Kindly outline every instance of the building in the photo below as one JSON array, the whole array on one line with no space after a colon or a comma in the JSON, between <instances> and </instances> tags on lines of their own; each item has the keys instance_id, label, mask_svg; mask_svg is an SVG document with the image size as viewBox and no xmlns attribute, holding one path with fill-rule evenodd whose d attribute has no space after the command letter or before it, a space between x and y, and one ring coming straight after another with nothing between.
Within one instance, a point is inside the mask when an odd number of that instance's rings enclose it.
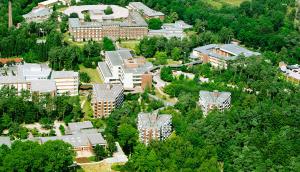
<instances>
[{"instance_id":1,"label":"building","mask_svg":"<svg viewBox=\"0 0 300 172\"><path fill-rule=\"evenodd\" d=\"M255 56L259 56L260 54L261 53L251 51L238 45L234 44L211 44L203 46L194 49L191 55L191 58L199 58L205 63L210 63L212 66L222 68L227 68L227 62L231 60L235 60L239 58L241 56L248 57Z\"/></svg>"},{"instance_id":2,"label":"building","mask_svg":"<svg viewBox=\"0 0 300 172\"><path fill-rule=\"evenodd\" d=\"M3 145L5 145L9 147L11 147L11 142L9 137L5 136L0 136L0 147Z\"/></svg>"},{"instance_id":3,"label":"building","mask_svg":"<svg viewBox=\"0 0 300 172\"><path fill-rule=\"evenodd\" d=\"M27 81L22 77L18 76L0 76L0 89L5 86L8 87L12 87L16 88L16 89L19 93L23 90L30 90L31 86L31 82Z\"/></svg>"},{"instance_id":4,"label":"building","mask_svg":"<svg viewBox=\"0 0 300 172\"><path fill-rule=\"evenodd\" d=\"M0 64L5 65L11 66L10 65L10 64L17 65L22 63L23 61L23 59L21 58L0 58Z\"/></svg>"},{"instance_id":5,"label":"building","mask_svg":"<svg viewBox=\"0 0 300 172\"><path fill-rule=\"evenodd\" d=\"M49 8L54 6L55 5L66 5L66 1L64 0L48 0L40 2L38 4L39 9L41 7L48 7Z\"/></svg>"},{"instance_id":6,"label":"building","mask_svg":"<svg viewBox=\"0 0 300 172\"><path fill-rule=\"evenodd\" d=\"M204 116L207 116L208 112L214 109L221 110L223 113L224 109L228 109L230 108L231 100L231 93L229 92L221 92L215 91L211 92L207 91L200 91L199 94L199 103L203 112Z\"/></svg>"},{"instance_id":7,"label":"building","mask_svg":"<svg viewBox=\"0 0 300 172\"><path fill-rule=\"evenodd\" d=\"M87 8L89 13L92 14L93 21L89 22L86 22L81 19L83 16L79 15L79 18L69 18L69 30L70 34L74 41L82 41L95 40L95 41L102 40L105 36L115 40L119 39L140 39L148 35L148 25L138 12L128 12L128 10L121 7L116 6L112 6L113 10L122 9L121 11L114 13L110 15L106 15L100 11L103 9L104 5L95 5L100 8L95 10L94 5L90 5L89 8L82 6L77 6L82 9L78 10L79 11ZM64 13L68 14L71 13L72 10L68 10L68 11ZM93 6L92 9L90 6Z\"/></svg>"},{"instance_id":8,"label":"building","mask_svg":"<svg viewBox=\"0 0 300 172\"><path fill-rule=\"evenodd\" d=\"M30 12L24 15L23 16L23 17L27 23L34 22L39 23L44 21L48 19L51 15L53 11L51 11L53 10L47 7L36 7L38 8L33 8Z\"/></svg>"},{"instance_id":9,"label":"building","mask_svg":"<svg viewBox=\"0 0 300 172\"><path fill-rule=\"evenodd\" d=\"M149 72L153 66L151 62L147 62L145 58L134 58L129 50L125 49L124 50L108 51L105 52L105 62L98 62L98 70L105 83L119 83L123 84L125 90L144 89L148 86L148 87L152 87L152 73Z\"/></svg>"},{"instance_id":10,"label":"building","mask_svg":"<svg viewBox=\"0 0 300 172\"><path fill-rule=\"evenodd\" d=\"M70 71L52 71L51 78L51 79L55 81L57 90L57 94L61 95L66 93L71 96L75 96L78 95L79 80L79 76L78 72Z\"/></svg>"},{"instance_id":11,"label":"building","mask_svg":"<svg viewBox=\"0 0 300 172\"><path fill-rule=\"evenodd\" d=\"M17 72L19 76L23 76L26 81L40 80L44 80L49 79L50 75L52 70L45 64L26 63L25 63L22 65L18 65L18 70Z\"/></svg>"},{"instance_id":12,"label":"building","mask_svg":"<svg viewBox=\"0 0 300 172\"><path fill-rule=\"evenodd\" d=\"M94 84L93 86L92 105L94 113L94 118L106 117L116 108L122 105L124 98L124 90L122 85L118 84Z\"/></svg>"},{"instance_id":13,"label":"building","mask_svg":"<svg viewBox=\"0 0 300 172\"><path fill-rule=\"evenodd\" d=\"M34 80L36 81L31 81L31 87L30 89L31 93L36 94L42 95L45 94L50 94L51 96L55 96L56 94L57 88L56 90L56 85L55 81L51 80Z\"/></svg>"},{"instance_id":14,"label":"building","mask_svg":"<svg viewBox=\"0 0 300 172\"><path fill-rule=\"evenodd\" d=\"M162 12L156 11L150 8L141 2L130 2L128 6L128 10L129 9L133 11L137 11L142 14L144 18L149 19L154 18L158 18L162 20L164 19L164 14Z\"/></svg>"},{"instance_id":15,"label":"building","mask_svg":"<svg viewBox=\"0 0 300 172\"><path fill-rule=\"evenodd\" d=\"M164 140L170 136L171 135L172 127L171 128L172 121L172 117L173 116L164 114L165 115L158 115L157 112L151 113L144 113L142 112L138 114L138 125L137 123L139 134L139 140L143 143L147 145L149 144L151 140Z\"/></svg>"},{"instance_id":16,"label":"building","mask_svg":"<svg viewBox=\"0 0 300 172\"><path fill-rule=\"evenodd\" d=\"M102 146L107 147L107 143L105 139L103 137L101 133L99 133L97 129L94 129L92 123L89 121L85 121L83 122L69 123L68 129L69 133L66 135L61 136L43 137L37 137L33 139L36 140L41 144L42 144L50 140L61 140L72 145L73 148L77 155L77 158L84 157L88 157L93 156L93 148L98 144Z\"/></svg>"},{"instance_id":17,"label":"building","mask_svg":"<svg viewBox=\"0 0 300 172\"><path fill-rule=\"evenodd\" d=\"M288 65L283 62L280 62L279 65L281 72L285 75L287 80L292 82L296 84L300 84L300 65L297 64L293 65Z\"/></svg>"},{"instance_id":18,"label":"building","mask_svg":"<svg viewBox=\"0 0 300 172\"><path fill-rule=\"evenodd\" d=\"M156 30L149 30L148 36L161 36L165 37L169 39L173 37L174 37L178 38L183 39L183 37L185 37L184 29L188 29L192 27L192 26L187 24L183 21L179 20L181 21L177 21L174 23L165 23L162 25L162 29Z\"/></svg>"}]
</instances>

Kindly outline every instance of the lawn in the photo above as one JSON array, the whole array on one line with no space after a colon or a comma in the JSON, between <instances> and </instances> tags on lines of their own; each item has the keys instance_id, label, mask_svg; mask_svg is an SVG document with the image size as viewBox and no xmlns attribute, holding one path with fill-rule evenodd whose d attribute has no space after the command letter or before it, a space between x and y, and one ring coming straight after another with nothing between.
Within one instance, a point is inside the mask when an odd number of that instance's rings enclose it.
<instances>
[{"instance_id":1,"label":"lawn","mask_svg":"<svg viewBox=\"0 0 300 172\"><path fill-rule=\"evenodd\" d=\"M139 43L139 41L121 41L120 45L119 43L120 47L125 48L132 50L135 50L135 48Z\"/></svg>"},{"instance_id":2,"label":"lawn","mask_svg":"<svg viewBox=\"0 0 300 172\"><path fill-rule=\"evenodd\" d=\"M227 4L235 6L238 6L243 2L247 0L208 0L205 2L207 2L214 7L219 8L220 8L225 4Z\"/></svg>"},{"instance_id":3,"label":"lawn","mask_svg":"<svg viewBox=\"0 0 300 172\"><path fill-rule=\"evenodd\" d=\"M89 75L91 79L91 83L103 83L103 82L97 70L98 69L88 68L87 68L82 65L80 65L79 68L80 68L80 72L85 72Z\"/></svg>"},{"instance_id":4,"label":"lawn","mask_svg":"<svg viewBox=\"0 0 300 172\"><path fill-rule=\"evenodd\" d=\"M93 111L91 105L91 103L87 100L87 96L80 96L80 102L82 106L82 111L84 114L84 119L87 120L91 119L93 116Z\"/></svg>"}]
</instances>

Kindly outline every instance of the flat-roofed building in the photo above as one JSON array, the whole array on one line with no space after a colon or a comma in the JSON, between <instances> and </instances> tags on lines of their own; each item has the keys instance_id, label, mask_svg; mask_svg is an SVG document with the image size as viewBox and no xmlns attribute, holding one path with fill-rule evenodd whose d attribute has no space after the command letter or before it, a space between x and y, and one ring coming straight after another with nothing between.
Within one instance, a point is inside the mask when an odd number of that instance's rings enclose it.
<instances>
[{"instance_id":1,"label":"flat-roofed building","mask_svg":"<svg viewBox=\"0 0 300 172\"><path fill-rule=\"evenodd\" d=\"M93 127L93 125L91 121L85 121L81 122L76 122L68 123L68 132L72 134L80 133L84 130L88 129L92 129Z\"/></svg>"},{"instance_id":2,"label":"flat-roofed building","mask_svg":"<svg viewBox=\"0 0 300 172\"><path fill-rule=\"evenodd\" d=\"M204 116L208 116L207 115L211 110L216 109L222 112L226 109L229 109L231 104L231 93L229 92L224 92L212 91L214 92L206 91L200 91L199 94L199 103L203 112Z\"/></svg>"},{"instance_id":3,"label":"flat-roofed building","mask_svg":"<svg viewBox=\"0 0 300 172\"><path fill-rule=\"evenodd\" d=\"M124 90L122 85L118 84L94 84L93 86L92 105L94 113L94 118L106 117L116 108L122 105L124 98Z\"/></svg>"},{"instance_id":4,"label":"flat-roofed building","mask_svg":"<svg viewBox=\"0 0 300 172\"><path fill-rule=\"evenodd\" d=\"M164 140L170 136L171 135L172 127L172 116L166 114L158 115L157 112L151 113L146 113L142 112L138 114L138 125L137 123L139 134L139 140L143 143L147 145L149 144L151 140Z\"/></svg>"},{"instance_id":5,"label":"flat-roofed building","mask_svg":"<svg viewBox=\"0 0 300 172\"><path fill-rule=\"evenodd\" d=\"M162 20L164 19L164 14L162 12L156 11L150 8L141 2L130 2L128 6L129 9L132 10L137 11L143 15L145 17L143 18L149 19L154 18L158 18Z\"/></svg>"},{"instance_id":6,"label":"flat-roofed building","mask_svg":"<svg viewBox=\"0 0 300 172\"><path fill-rule=\"evenodd\" d=\"M179 38L182 39L185 37L184 29L188 29L192 27L192 26L187 24L183 21L179 20L181 21L177 21L174 23L164 23L161 28L162 29L156 30L149 30L148 36L161 36L165 37L169 39L173 37Z\"/></svg>"},{"instance_id":7,"label":"flat-roofed building","mask_svg":"<svg viewBox=\"0 0 300 172\"><path fill-rule=\"evenodd\" d=\"M139 13L133 11L128 13L124 12L124 14L112 14L111 19L101 15L95 15L93 21L89 22L85 22L79 18L69 18L69 31L74 41L85 41L92 40L97 41L101 40L106 37L116 40L120 38L121 39L141 39L148 34L148 25ZM127 18L124 18L127 14Z\"/></svg>"},{"instance_id":8,"label":"flat-roofed building","mask_svg":"<svg viewBox=\"0 0 300 172\"><path fill-rule=\"evenodd\" d=\"M23 90L30 90L31 86L31 85L30 81L27 81L23 78L25 77L19 76L0 76L0 89L5 86L8 87L14 87L19 93Z\"/></svg>"},{"instance_id":9,"label":"flat-roofed building","mask_svg":"<svg viewBox=\"0 0 300 172\"><path fill-rule=\"evenodd\" d=\"M234 44L211 44L199 47L198 47L194 49L191 55L191 58L200 58L203 62L204 63L210 63L212 66L222 68L227 68L227 62L231 60L235 60L239 58L241 56L247 57L258 56L260 55L260 53L251 51L238 45Z\"/></svg>"},{"instance_id":10,"label":"flat-roofed building","mask_svg":"<svg viewBox=\"0 0 300 172\"><path fill-rule=\"evenodd\" d=\"M150 71L153 66L151 62L147 62L145 58L134 58L129 50L125 49L124 50L108 51L105 52L105 62L98 63L98 70L105 83L119 83L123 84L125 90L133 90L137 88L145 89L147 87L151 88L152 84L152 74Z\"/></svg>"},{"instance_id":11,"label":"flat-roofed building","mask_svg":"<svg viewBox=\"0 0 300 172\"><path fill-rule=\"evenodd\" d=\"M51 96L55 96L56 94L56 85L55 81L51 80L33 80L35 81L31 81L31 89L30 89L33 94L40 94L38 95L50 94Z\"/></svg>"},{"instance_id":12,"label":"flat-roofed building","mask_svg":"<svg viewBox=\"0 0 300 172\"><path fill-rule=\"evenodd\" d=\"M11 147L11 142L10 137L6 136L0 136L0 147L3 145L5 145L9 147Z\"/></svg>"},{"instance_id":13,"label":"flat-roofed building","mask_svg":"<svg viewBox=\"0 0 300 172\"><path fill-rule=\"evenodd\" d=\"M283 72L287 79L287 80L292 82L296 84L300 84L300 65L297 64L293 65L288 65L283 62L280 62L279 65L281 72Z\"/></svg>"},{"instance_id":14,"label":"flat-roofed building","mask_svg":"<svg viewBox=\"0 0 300 172\"><path fill-rule=\"evenodd\" d=\"M52 70L50 69L47 64L43 64L29 63L25 63L22 65L18 65L18 76L23 76L26 81L39 80L44 80L49 79Z\"/></svg>"},{"instance_id":15,"label":"flat-roofed building","mask_svg":"<svg viewBox=\"0 0 300 172\"><path fill-rule=\"evenodd\" d=\"M48 19L51 15L53 11L51 11L53 10L47 7L36 7L38 8L33 8L30 12L24 15L23 16L23 17L27 23L34 22L39 23L44 21Z\"/></svg>"},{"instance_id":16,"label":"flat-roofed building","mask_svg":"<svg viewBox=\"0 0 300 172\"><path fill-rule=\"evenodd\" d=\"M78 72L70 71L53 71L51 75L51 79L55 81L57 90L57 94L61 95L66 93L71 96L75 96L78 95L79 80L79 76Z\"/></svg>"}]
</instances>

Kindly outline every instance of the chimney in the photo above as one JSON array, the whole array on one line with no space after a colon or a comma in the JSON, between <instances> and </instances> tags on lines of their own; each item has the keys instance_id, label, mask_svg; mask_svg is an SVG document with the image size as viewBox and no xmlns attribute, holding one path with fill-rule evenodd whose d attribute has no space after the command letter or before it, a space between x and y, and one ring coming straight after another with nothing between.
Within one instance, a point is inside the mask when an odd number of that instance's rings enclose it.
<instances>
[{"instance_id":1,"label":"chimney","mask_svg":"<svg viewBox=\"0 0 300 172\"><path fill-rule=\"evenodd\" d=\"M9 28L13 26L12 15L12 7L11 0L9 0L8 5L8 26Z\"/></svg>"}]
</instances>

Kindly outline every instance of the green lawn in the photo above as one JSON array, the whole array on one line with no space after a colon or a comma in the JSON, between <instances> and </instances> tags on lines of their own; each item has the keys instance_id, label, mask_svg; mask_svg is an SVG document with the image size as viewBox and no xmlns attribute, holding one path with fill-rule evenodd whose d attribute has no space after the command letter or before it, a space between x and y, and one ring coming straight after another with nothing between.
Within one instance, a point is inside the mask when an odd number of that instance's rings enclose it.
<instances>
[{"instance_id":1,"label":"green lawn","mask_svg":"<svg viewBox=\"0 0 300 172\"><path fill-rule=\"evenodd\" d=\"M81 72L85 72L89 75L91 79L91 83L103 83L103 82L97 70L98 69L88 68L84 67L83 65L79 65L80 71Z\"/></svg>"},{"instance_id":2,"label":"green lawn","mask_svg":"<svg viewBox=\"0 0 300 172\"><path fill-rule=\"evenodd\" d=\"M243 2L247 0L208 0L205 2L207 2L214 7L219 8L220 8L224 5L222 4L227 4L235 6L238 6Z\"/></svg>"},{"instance_id":3,"label":"green lawn","mask_svg":"<svg viewBox=\"0 0 300 172\"><path fill-rule=\"evenodd\" d=\"M119 44L122 48L126 48L131 50L135 50L135 48L139 43L139 41L121 41L121 43Z\"/></svg>"},{"instance_id":4,"label":"green lawn","mask_svg":"<svg viewBox=\"0 0 300 172\"><path fill-rule=\"evenodd\" d=\"M87 120L91 119L93 116L93 110L91 106L91 103L88 101L86 96L80 96L80 104L84 103L82 109L83 114L84 112L84 119Z\"/></svg>"}]
</instances>

